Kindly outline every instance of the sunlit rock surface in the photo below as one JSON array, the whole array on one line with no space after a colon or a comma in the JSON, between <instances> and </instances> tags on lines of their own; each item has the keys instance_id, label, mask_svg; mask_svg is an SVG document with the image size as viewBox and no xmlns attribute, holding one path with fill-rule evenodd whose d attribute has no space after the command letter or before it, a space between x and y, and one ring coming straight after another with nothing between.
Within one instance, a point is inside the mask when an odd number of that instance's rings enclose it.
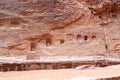
<instances>
[{"instance_id":1,"label":"sunlit rock surface","mask_svg":"<svg viewBox=\"0 0 120 80\"><path fill-rule=\"evenodd\" d=\"M120 1L118 0L111 1L111 0L99 0L0 0L0 55L27 55L29 59L33 59L40 56L60 56L58 55L67 56L67 55L74 56L110 56L119 57L120 55L120 5Z\"/></svg>"}]
</instances>

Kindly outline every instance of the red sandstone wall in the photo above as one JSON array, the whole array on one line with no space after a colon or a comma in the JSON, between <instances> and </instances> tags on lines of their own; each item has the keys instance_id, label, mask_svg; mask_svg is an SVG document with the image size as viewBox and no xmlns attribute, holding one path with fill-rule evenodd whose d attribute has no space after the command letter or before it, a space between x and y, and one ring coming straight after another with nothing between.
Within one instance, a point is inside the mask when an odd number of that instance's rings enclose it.
<instances>
[{"instance_id":1,"label":"red sandstone wall","mask_svg":"<svg viewBox=\"0 0 120 80\"><path fill-rule=\"evenodd\" d=\"M82 56L89 55L93 55L98 56L96 55L104 56L107 52L107 56L112 56L119 57L120 53L120 19L119 21L120 14L119 16L120 10L120 4L119 0L112 1L110 0L103 0L103 2L100 1L102 0L1 0L0 3L0 54L3 55L13 54L16 55L22 55L35 56L64 55L77 55Z\"/></svg>"}]
</instances>

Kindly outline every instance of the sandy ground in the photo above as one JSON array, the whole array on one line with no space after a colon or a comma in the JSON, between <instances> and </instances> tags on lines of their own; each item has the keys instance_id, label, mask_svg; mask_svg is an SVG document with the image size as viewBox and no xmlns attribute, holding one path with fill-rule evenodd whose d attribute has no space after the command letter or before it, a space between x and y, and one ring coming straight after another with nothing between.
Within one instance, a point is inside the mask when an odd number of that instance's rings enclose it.
<instances>
[{"instance_id":1,"label":"sandy ground","mask_svg":"<svg viewBox=\"0 0 120 80\"><path fill-rule=\"evenodd\" d=\"M70 69L66 69L50 70L44 70L32 71L28 71L12 72L0 72L0 80L94 80L99 78L103 78L116 77L120 77L120 67L119 67L120 65L117 66L104 68L88 69L82 70ZM82 79L84 78L93 78L91 79Z\"/></svg>"}]
</instances>

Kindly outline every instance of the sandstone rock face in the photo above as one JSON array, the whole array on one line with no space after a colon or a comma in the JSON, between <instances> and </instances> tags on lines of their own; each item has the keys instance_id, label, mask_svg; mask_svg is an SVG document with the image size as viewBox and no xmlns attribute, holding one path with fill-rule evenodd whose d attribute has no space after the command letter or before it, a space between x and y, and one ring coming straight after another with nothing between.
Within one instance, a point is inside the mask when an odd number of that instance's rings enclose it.
<instances>
[{"instance_id":1,"label":"sandstone rock face","mask_svg":"<svg viewBox=\"0 0 120 80\"><path fill-rule=\"evenodd\" d=\"M120 1L118 0L0 0L0 55L27 55L28 57L49 56L65 56L69 55L74 56L106 56L104 55L111 56L120 57L120 13Z\"/></svg>"}]
</instances>

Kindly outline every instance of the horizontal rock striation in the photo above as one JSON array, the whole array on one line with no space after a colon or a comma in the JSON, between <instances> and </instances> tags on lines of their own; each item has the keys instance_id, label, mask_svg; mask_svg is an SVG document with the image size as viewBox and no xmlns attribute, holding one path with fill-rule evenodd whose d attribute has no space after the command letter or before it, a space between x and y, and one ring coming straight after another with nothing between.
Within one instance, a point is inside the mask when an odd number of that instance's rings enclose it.
<instances>
[{"instance_id":1,"label":"horizontal rock striation","mask_svg":"<svg viewBox=\"0 0 120 80\"><path fill-rule=\"evenodd\" d=\"M96 61L98 62L92 61L77 61L75 62L58 62L48 63L50 62L46 63L48 62L43 63L45 62L41 63L34 62L32 63L33 62L29 63L31 62L21 63L8 63L0 64L0 70L1 72L12 71L22 71L37 70L43 70L48 69L46 70L57 69L69 69L70 68L77 69L78 66L81 66L81 69L80 67L79 70L83 70L88 68L89 70L90 66L92 70L92 66L99 67L104 67L114 65L120 64L120 62L117 62L107 61L107 65L105 62L106 61ZM83 66L83 69L82 67Z\"/></svg>"}]
</instances>

